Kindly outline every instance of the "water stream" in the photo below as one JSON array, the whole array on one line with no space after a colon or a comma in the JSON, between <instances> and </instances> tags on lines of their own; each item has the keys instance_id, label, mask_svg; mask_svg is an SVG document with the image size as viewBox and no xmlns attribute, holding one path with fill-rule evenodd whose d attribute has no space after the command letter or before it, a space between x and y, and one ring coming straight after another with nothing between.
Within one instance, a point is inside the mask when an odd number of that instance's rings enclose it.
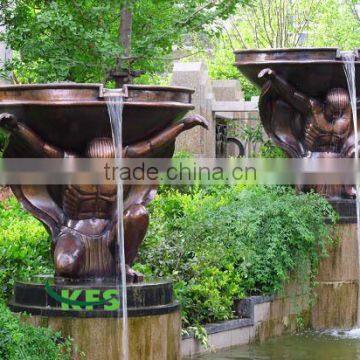
<instances>
[{"instance_id":1,"label":"water stream","mask_svg":"<svg viewBox=\"0 0 360 360\"><path fill-rule=\"evenodd\" d=\"M120 275L117 270L117 288L119 295L121 289L121 301L122 321L122 357L124 360L128 360L129 356L128 325L127 297L126 276L125 252L124 237L124 231L123 214L124 210L123 199L123 184L118 177L117 180L117 238L118 259L120 266ZM105 97L110 120L115 149L115 165L120 169L122 156L122 124L123 102L123 96L119 91L109 92Z\"/></svg>"},{"instance_id":2,"label":"water stream","mask_svg":"<svg viewBox=\"0 0 360 360\"><path fill-rule=\"evenodd\" d=\"M352 115L354 131L354 138L355 142L354 149L355 153L354 155L355 159L356 181L356 205L357 227L358 260L358 268L360 273L360 184L358 179L359 159L359 138L358 133L357 110L357 104L356 83L355 79L356 75L355 68L355 51L346 51L341 53L344 64L344 69L347 81L348 88L350 99L352 111ZM357 327L360 328L360 291L358 291L358 297L357 320ZM360 274L358 275L359 287L360 285Z\"/></svg>"}]
</instances>

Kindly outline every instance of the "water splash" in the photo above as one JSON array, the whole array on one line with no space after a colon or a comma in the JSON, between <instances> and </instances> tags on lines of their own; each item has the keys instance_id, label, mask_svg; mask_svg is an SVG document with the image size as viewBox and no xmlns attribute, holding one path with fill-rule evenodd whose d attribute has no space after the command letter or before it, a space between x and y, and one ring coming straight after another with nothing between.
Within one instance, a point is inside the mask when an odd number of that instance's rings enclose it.
<instances>
[{"instance_id":1,"label":"water splash","mask_svg":"<svg viewBox=\"0 0 360 360\"><path fill-rule=\"evenodd\" d=\"M122 315L122 357L124 360L128 360L129 355L128 326L127 295L126 278L125 248L124 241L124 229L123 214L124 210L123 199L123 184L121 180L117 178L117 241L120 269L120 277L117 273L117 278L121 280L117 282L119 294L120 292L120 285L121 283ZM115 165L120 169L122 156L122 124L123 102L123 96L118 90L113 92L109 91L105 97L109 116L111 124L112 133L115 149Z\"/></svg>"},{"instance_id":2,"label":"water splash","mask_svg":"<svg viewBox=\"0 0 360 360\"><path fill-rule=\"evenodd\" d=\"M356 181L356 204L357 226L358 259L358 267L360 270L360 187L359 180L357 175L359 167L359 143L357 111L357 102L356 85L355 58L355 51L347 51L341 53L342 58L344 65L344 69L347 81L348 88L350 99L352 111L352 115L354 130L354 139L355 143L354 148L355 153L354 155L355 159ZM360 290L358 293L357 326L359 328L360 326ZM360 285L360 276L358 281Z\"/></svg>"},{"instance_id":3,"label":"water splash","mask_svg":"<svg viewBox=\"0 0 360 360\"><path fill-rule=\"evenodd\" d=\"M327 335L338 338L343 339L360 339L360 328L356 328L348 330L334 329L330 330L326 330L320 333L320 334Z\"/></svg>"}]
</instances>

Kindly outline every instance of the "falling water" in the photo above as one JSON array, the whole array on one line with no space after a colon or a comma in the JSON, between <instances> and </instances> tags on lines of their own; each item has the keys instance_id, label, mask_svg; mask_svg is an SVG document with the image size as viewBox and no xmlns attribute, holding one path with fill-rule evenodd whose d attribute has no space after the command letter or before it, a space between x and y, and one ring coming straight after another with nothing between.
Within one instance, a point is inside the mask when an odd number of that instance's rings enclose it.
<instances>
[{"instance_id":1,"label":"falling water","mask_svg":"<svg viewBox=\"0 0 360 360\"><path fill-rule=\"evenodd\" d=\"M357 173L359 168L359 138L358 133L357 110L356 83L355 75L356 77L355 68L355 52L351 51L342 52L342 57L344 64L344 69L346 76L351 104L352 110L352 114L354 130L355 143L354 148L355 154L356 184L356 203L357 225L357 232L358 254L358 267L360 270L360 185L358 179ZM358 293L357 326L360 327L360 290ZM359 277L359 285L360 283L360 275Z\"/></svg>"},{"instance_id":2,"label":"falling water","mask_svg":"<svg viewBox=\"0 0 360 360\"><path fill-rule=\"evenodd\" d=\"M120 284L121 282L122 314L122 355L124 360L128 360L128 343L128 322L127 299L126 276L125 254L124 237L123 210L123 184L121 180L117 178L117 217L118 221L117 226L117 243L120 268L120 283L117 284L119 293L120 293ZM119 91L113 92L109 91L106 97L106 103L111 124L112 134L114 140L115 150L115 163L119 169L122 157L122 123L123 101L123 96Z\"/></svg>"}]
</instances>

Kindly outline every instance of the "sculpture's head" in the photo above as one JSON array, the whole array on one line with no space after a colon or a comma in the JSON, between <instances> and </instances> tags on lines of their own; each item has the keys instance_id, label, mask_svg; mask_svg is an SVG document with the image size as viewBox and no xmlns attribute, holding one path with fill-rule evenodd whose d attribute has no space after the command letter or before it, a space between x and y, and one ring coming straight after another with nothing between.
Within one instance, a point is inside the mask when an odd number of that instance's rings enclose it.
<instances>
[{"instance_id":1,"label":"sculpture's head","mask_svg":"<svg viewBox=\"0 0 360 360\"><path fill-rule=\"evenodd\" d=\"M334 88L329 91L326 96L326 101L325 110L328 120L338 119L350 105L350 98L347 90L340 88Z\"/></svg>"},{"instance_id":2,"label":"sculpture's head","mask_svg":"<svg viewBox=\"0 0 360 360\"><path fill-rule=\"evenodd\" d=\"M96 138L91 141L88 145L85 153L88 158L114 158L115 156L115 151L113 143L112 138L104 137L100 137L102 138Z\"/></svg>"}]
</instances>

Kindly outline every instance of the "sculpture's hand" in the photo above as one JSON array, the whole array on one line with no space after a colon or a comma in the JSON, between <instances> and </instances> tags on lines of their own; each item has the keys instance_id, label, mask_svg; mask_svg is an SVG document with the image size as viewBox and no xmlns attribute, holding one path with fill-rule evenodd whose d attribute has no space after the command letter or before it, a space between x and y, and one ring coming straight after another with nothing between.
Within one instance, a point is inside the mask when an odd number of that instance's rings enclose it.
<instances>
[{"instance_id":1,"label":"sculpture's hand","mask_svg":"<svg viewBox=\"0 0 360 360\"><path fill-rule=\"evenodd\" d=\"M280 98L286 102L297 111L304 116L306 116L310 109L310 98L296 89L289 83L285 79L280 76L273 70L269 68L264 68L258 75L258 79L263 79L271 84L272 91L277 94Z\"/></svg>"},{"instance_id":2,"label":"sculpture's hand","mask_svg":"<svg viewBox=\"0 0 360 360\"><path fill-rule=\"evenodd\" d=\"M3 113L1 114L0 115L0 127L7 131L11 132L12 131L16 129L18 125L17 119L11 114L7 113Z\"/></svg>"},{"instance_id":3,"label":"sculpture's hand","mask_svg":"<svg viewBox=\"0 0 360 360\"><path fill-rule=\"evenodd\" d=\"M208 129L209 125L206 119L203 117L199 115L189 115L182 120L182 122L184 125L184 129L187 130L199 125L206 129Z\"/></svg>"},{"instance_id":4,"label":"sculpture's hand","mask_svg":"<svg viewBox=\"0 0 360 360\"><path fill-rule=\"evenodd\" d=\"M265 78L269 80L273 79L276 75L276 74L273 69L268 68L263 69L258 75L258 78Z\"/></svg>"}]
</instances>

